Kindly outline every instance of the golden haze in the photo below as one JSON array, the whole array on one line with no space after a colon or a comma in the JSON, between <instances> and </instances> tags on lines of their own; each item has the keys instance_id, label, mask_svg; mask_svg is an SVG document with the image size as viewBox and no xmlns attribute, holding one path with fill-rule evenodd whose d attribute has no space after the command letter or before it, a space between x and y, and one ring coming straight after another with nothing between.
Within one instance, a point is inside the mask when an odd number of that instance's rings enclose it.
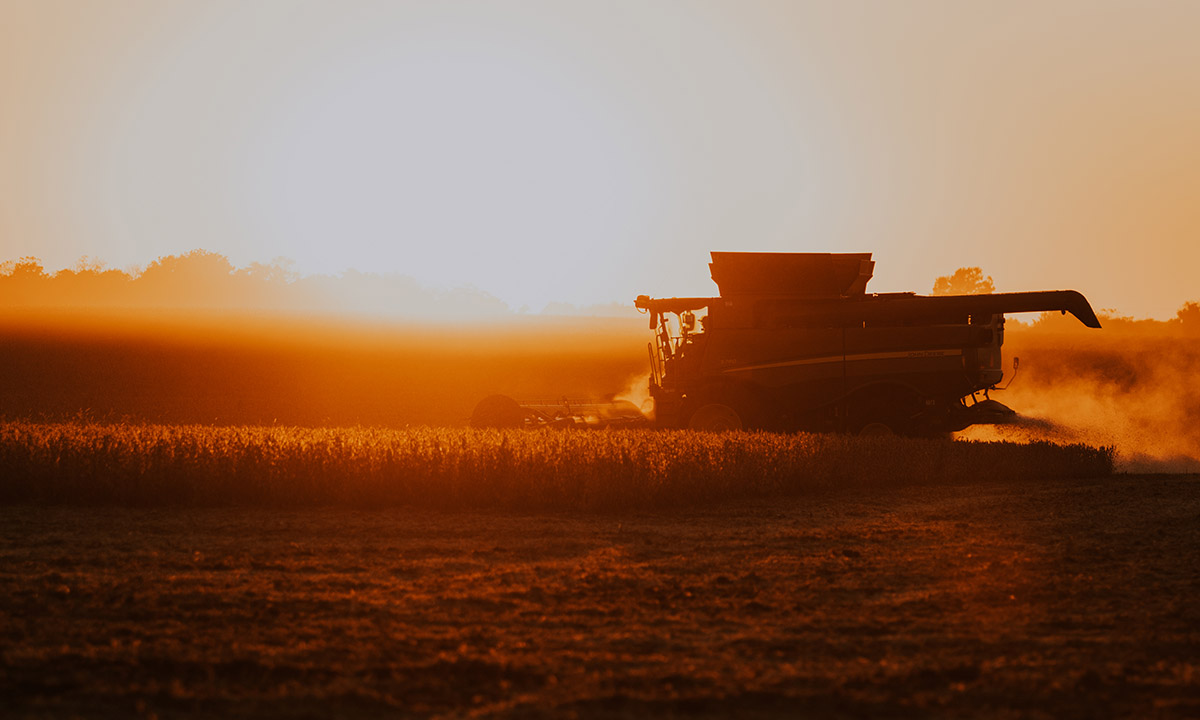
<instances>
[{"instance_id":1,"label":"golden haze","mask_svg":"<svg viewBox=\"0 0 1200 720\"><path fill-rule=\"evenodd\" d=\"M871 6L829 2L669 3L518 0L512 3L357 0L351 3L207 2L0 2L0 158L0 257L37 256L58 267L93 253L121 267L200 246L225 254L242 265L287 255L304 274L350 270L406 273L426 287L472 285L514 307L624 302L637 294L704 294L707 250L874 251L881 270L873 288L892 292L927 287L930 268L980 264L995 276L998 290L1078 288L1096 305L1167 320L1191 289L1200 260L1200 76L1197 3L1072 0L998 5L932 0Z\"/></svg>"},{"instance_id":2,"label":"golden haze","mask_svg":"<svg viewBox=\"0 0 1200 720\"><path fill-rule=\"evenodd\" d=\"M496 392L527 400L623 397L640 406L645 402L647 333L642 319L628 307L599 308L625 317L524 316L479 291L433 292L402 276L359 273L301 277L284 261L238 269L216 252L197 251L158 259L137 274L106 270L95 261L52 274L30 257L0 266L0 331L7 340L0 376L0 416L55 420L81 415L103 420L171 423L406 426L464 424L477 401ZM1200 470L1199 398L1193 379L1200 368L1200 306L1186 302L1171 321L1137 320L1102 311L1104 330L1087 330L1068 317L1045 315L1030 323L1010 318L1004 354L1023 358L1022 368L1012 385L995 396L1028 418L1023 425L1002 428L976 427L963 434L969 438L1042 439L1116 446L1123 470ZM979 292L994 286L977 268L965 268L935 284L934 291Z\"/></svg>"}]
</instances>

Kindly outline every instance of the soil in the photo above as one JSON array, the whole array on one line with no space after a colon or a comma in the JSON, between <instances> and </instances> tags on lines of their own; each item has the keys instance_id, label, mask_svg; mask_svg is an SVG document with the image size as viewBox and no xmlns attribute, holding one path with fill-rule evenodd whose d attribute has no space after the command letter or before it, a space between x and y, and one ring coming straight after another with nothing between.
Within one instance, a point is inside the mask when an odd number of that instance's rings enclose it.
<instances>
[{"instance_id":1,"label":"soil","mask_svg":"<svg viewBox=\"0 0 1200 720\"><path fill-rule=\"evenodd\" d=\"M1116 476L1102 480L858 491L710 509L634 515L590 515L317 510L0 507L0 710L7 716L437 717L974 717L993 718L1198 717L1200 704L1200 476Z\"/></svg>"}]
</instances>

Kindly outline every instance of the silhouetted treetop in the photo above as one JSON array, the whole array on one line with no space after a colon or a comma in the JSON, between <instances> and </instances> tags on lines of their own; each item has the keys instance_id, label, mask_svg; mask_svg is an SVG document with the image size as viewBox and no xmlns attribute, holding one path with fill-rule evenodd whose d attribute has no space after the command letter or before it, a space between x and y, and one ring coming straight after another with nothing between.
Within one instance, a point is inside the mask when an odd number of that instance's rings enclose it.
<instances>
[{"instance_id":1,"label":"silhouetted treetop","mask_svg":"<svg viewBox=\"0 0 1200 720\"><path fill-rule=\"evenodd\" d=\"M932 291L932 295L960 295L989 294L995 292L993 280L991 276L984 277L980 267L966 267L957 269L952 275L938 277L935 281Z\"/></svg>"}]
</instances>

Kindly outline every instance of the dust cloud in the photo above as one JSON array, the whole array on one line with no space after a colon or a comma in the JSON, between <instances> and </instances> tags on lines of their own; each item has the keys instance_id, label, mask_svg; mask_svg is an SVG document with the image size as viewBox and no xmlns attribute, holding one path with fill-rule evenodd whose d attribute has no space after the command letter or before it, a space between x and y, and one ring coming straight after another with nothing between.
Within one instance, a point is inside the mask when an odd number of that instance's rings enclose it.
<instances>
[{"instance_id":1,"label":"dust cloud","mask_svg":"<svg viewBox=\"0 0 1200 720\"><path fill-rule=\"evenodd\" d=\"M648 371L630 378L625 388L612 399L618 402L628 402L635 406L650 420L655 420L655 403L649 392L650 372Z\"/></svg>"},{"instance_id":2,"label":"dust cloud","mask_svg":"<svg viewBox=\"0 0 1200 720\"><path fill-rule=\"evenodd\" d=\"M992 395L1022 414L1022 421L1012 426L985 426L970 428L959 436L972 439L1040 440L1114 446L1119 470L1129 472L1200 472L1200 332L1188 327L1182 312L1180 318L1169 322L1141 321L1110 317L1102 318L1106 329L1094 331L1074 327L1054 317L1028 325L1011 323L1005 345L1005 357L1021 356L1021 369L1009 389Z\"/></svg>"}]
</instances>

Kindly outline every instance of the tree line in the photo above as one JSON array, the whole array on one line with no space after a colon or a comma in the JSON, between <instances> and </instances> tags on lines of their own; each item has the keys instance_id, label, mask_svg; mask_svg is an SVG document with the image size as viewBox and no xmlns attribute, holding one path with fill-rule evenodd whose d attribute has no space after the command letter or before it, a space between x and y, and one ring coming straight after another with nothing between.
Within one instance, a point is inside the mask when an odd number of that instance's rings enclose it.
<instances>
[{"instance_id":1,"label":"tree line","mask_svg":"<svg viewBox=\"0 0 1200 720\"><path fill-rule=\"evenodd\" d=\"M441 290L424 287L410 276L346 270L342 274L301 276L287 258L238 268L224 255L200 249L183 254L162 256L145 267L128 271L106 268L103 263L85 257L72 268L49 273L38 258L29 256L0 264L0 307L145 308L228 310L264 310L310 312L339 312L428 317L487 317L510 312L504 301L471 287Z\"/></svg>"},{"instance_id":2,"label":"tree line","mask_svg":"<svg viewBox=\"0 0 1200 720\"><path fill-rule=\"evenodd\" d=\"M393 273L366 273L349 269L338 275L301 276L286 257L238 268L222 254L199 249L182 254L162 256L146 266L128 271L110 268L94 258L84 257L72 268L49 272L36 256L0 263L0 308L148 308L226 310L263 310L297 312L335 312L431 318L473 318L499 316L514 312L502 300L471 286L445 290L424 287L411 277ZM1200 303L1187 301L1170 321L1136 320L1107 308L1097 312L1106 327L1130 329L1174 329L1200 333ZM994 280L978 267L963 267L948 275L935 278L932 295L994 293ZM553 314L589 314L588 309L567 306L546 308ZM1035 324L1056 325L1057 313L1045 313Z\"/></svg>"}]
</instances>

